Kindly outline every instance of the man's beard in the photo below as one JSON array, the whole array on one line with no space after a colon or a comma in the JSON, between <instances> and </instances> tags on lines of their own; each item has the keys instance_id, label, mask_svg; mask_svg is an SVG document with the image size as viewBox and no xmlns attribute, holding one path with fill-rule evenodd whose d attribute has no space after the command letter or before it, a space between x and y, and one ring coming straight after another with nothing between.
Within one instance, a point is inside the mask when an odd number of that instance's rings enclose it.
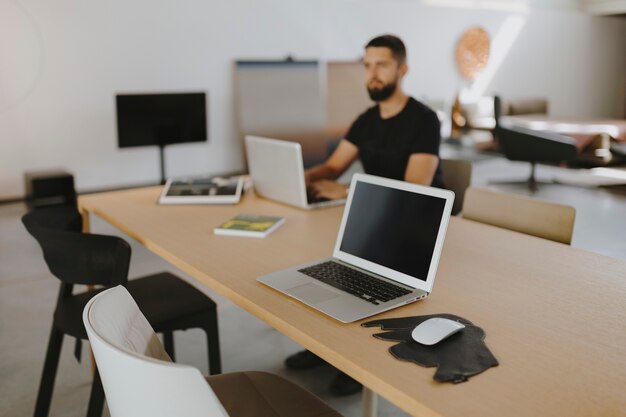
<instances>
[{"instance_id":1,"label":"man's beard","mask_svg":"<svg viewBox=\"0 0 626 417\"><path fill-rule=\"evenodd\" d=\"M397 81L394 81L385 85L381 88L374 88L366 87L371 100L378 102L383 101L387 99L395 92L397 85Z\"/></svg>"}]
</instances>

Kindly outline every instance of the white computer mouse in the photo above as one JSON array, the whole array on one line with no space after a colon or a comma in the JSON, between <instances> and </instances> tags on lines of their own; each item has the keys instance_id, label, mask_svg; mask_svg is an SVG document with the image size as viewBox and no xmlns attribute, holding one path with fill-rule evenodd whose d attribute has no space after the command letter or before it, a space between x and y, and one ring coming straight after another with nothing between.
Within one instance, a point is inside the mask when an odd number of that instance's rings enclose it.
<instances>
[{"instance_id":1,"label":"white computer mouse","mask_svg":"<svg viewBox=\"0 0 626 417\"><path fill-rule=\"evenodd\" d=\"M412 332L412 338L419 343L426 345L433 345L448 337L466 327L464 325L456 321L449 319L436 317L424 321L417 326L415 328Z\"/></svg>"}]
</instances>

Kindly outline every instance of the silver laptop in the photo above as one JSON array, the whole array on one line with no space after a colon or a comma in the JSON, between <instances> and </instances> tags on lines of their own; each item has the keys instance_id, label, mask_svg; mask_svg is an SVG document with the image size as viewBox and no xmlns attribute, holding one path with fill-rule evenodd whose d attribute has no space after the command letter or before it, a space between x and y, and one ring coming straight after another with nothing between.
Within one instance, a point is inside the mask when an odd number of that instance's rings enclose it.
<instances>
[{"instance_id":1,"label":"silver laptop","mask_svg":"<svg viewBox=\"0 0 626 417\"><path fill-rule=\"evenodd\" d=\"M247 158L249 170L256 193L266 198L305 209L310 209L340 205L345 203L345 199L328 200L324 199L316 201L308 196L304 176L304 171L301 147L299 143L249 135L245 137Z\"/></svg>"},{"instance_id":2,"label":"silver laptop","mask_svg":"<svg viewBox=\"0 0 626 417\"><path fill-rule=\"evenodd\" d=\"M455 194L450 191L362 174L354 174L332 257L291 268L259 277L258 281L290 296L342 322L352 322L423 298L431 293Z\"/></svg>"}]
</instances>

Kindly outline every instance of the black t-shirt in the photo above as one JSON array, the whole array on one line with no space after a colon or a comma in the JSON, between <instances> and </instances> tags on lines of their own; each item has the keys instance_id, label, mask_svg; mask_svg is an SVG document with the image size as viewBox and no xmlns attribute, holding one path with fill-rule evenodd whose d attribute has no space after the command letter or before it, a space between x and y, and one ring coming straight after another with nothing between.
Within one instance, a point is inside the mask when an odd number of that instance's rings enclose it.
<instances>
[{"instance_id":1,"label":"black t-shirt","mask_svg":"<svg viewBox=\"0 0 626 417\"><path fill-rule=\"evenodd\" d=\"M440 143L440 123L435 112L415 99L410 97L404 108L396 115L387 119L381 119L379 105L373 106L360 115L352 125L345 138L358 147L360 159L366 173L393 179L404 180L406 169L410 155L417 153L426 153L438 156ZM439 164L431 185L437 187L443 187Z\"/></svg>"}]
</instances>

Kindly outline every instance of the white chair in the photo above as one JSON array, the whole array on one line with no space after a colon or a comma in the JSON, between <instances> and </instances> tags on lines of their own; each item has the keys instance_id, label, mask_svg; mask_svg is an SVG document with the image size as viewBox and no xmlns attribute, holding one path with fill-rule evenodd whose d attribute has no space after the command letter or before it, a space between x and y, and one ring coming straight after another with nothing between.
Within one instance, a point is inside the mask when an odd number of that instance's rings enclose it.
<instances>
[{"instance_id":1,"label":"white chair","mask_svg":"<svg viewBox=\"0 0 626 417\"><path fill-rule=\"evenodd\" d=\"M135 417L139 416L160 417L183 416L187 417L270 416L286 416L290 415L336 417L341 416L311 393L277 376L261 372L242 372L204 377L196 368L171 362L159 339L131 296L124 287L118 286L102 292L91 299L83 311L83 320L99 371L112 417Z\"/></svg>"},{"instance_id":2,"label":"white chair","mask_svg":"<svg viewBox=\"0 0 626 417\"><path fill-rule=\"evenodd\" d=\"M463 218L547 239L566 244L570 244L572 239L575 217L575 211L573 207L526 197L493 191L487 189L470 187L466 190L463 208Z\"/></svg>"}]
</instances>

